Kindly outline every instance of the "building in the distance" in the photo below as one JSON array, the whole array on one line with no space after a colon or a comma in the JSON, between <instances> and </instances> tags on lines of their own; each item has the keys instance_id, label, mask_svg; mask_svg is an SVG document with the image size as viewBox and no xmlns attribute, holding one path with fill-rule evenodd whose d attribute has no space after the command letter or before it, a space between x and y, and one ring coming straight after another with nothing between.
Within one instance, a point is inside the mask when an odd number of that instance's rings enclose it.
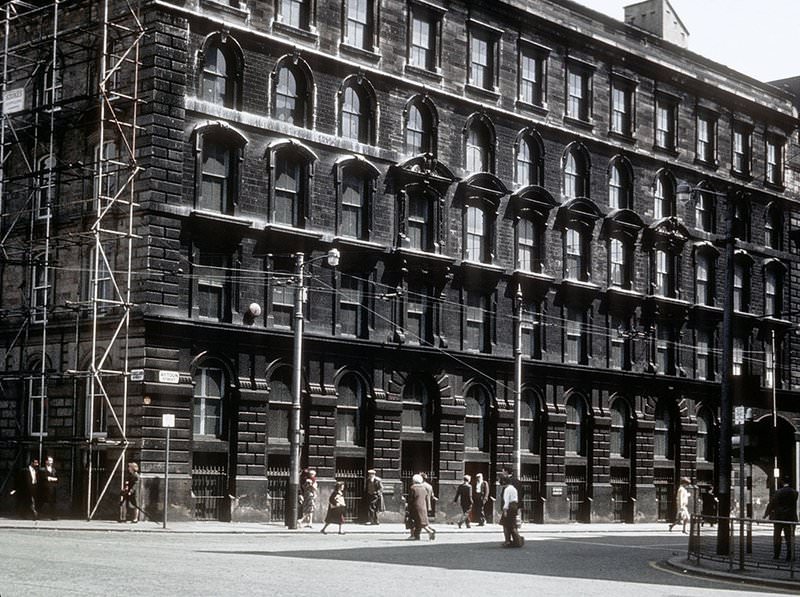
<instances>
[{"instance_id":1,"label":"building in the distance","mask_svg":"<svg viewBox=\"0 0 800 597\"><path fill-rule=\"evenodd\" d=\"M131 460L141 463L143 507L156 516L162 509L166 434L161 415L175 415L169 455L171 518L283 520L289 462L297 253L303 253L302 466L316 470L324 498L335 479L345 480L351 517L357 518L365 471L374 467L386 485L387 518L400 519L402 492L412 473L427 472L440 497L436 517L452 515L452 496L464 473L481 473L494 484L499 467L515 462L515 390L520 387L519 457L525 516L532 521L652 521L672 518L676 482L682 475L712 486L717 464L723 306L726 291L733 293L733 365L735 399L754 408L748 443L756 490L765 492L774 464L797 479L800 353L792 328L798 303L798 177L798 120L791 96L659 38L636 21L632 27L565 0L247 0L144 0L137 9L118 1L11 2L1 8L9 46L4 51L0 257L0 468L3 486L30 455L53 454L60 469L62 506L87 516L115 516L123 466ZM733 264L723 258L727 223L736 239ZM515 376L515 332L521 333L521 376ZM678 199L682 183L696 189L688 203ZM336 268L323 259L333 247L341 254Z\"/></svg>"}]
</instances>

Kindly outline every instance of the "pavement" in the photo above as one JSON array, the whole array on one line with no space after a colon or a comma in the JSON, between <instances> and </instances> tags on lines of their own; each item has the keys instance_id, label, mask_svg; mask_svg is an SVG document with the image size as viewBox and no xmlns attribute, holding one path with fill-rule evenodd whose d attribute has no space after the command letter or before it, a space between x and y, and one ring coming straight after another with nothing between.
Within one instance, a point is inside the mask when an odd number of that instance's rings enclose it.
<instances>
[{"instance_id":1,"label":"pavement","mask_svg":"<svg viewBox=\"0 0 800 597\"><path fill-rule=\"evenodd\" d=\"M65 519L32 521L0 517L0 529L30 530L35 529L62 532L198 534L227 535L290 535L319 533L322 523L316 523L313 528L288 529L283 524L258 522L168 521L165 529L161 522L143 521L136 523L119 523L114 521ZM674 556L662 563L683 574L688 574L762 587L778 589L800 594L800 566L793 579L790 571L765 568L751 568L740 570L726 562L689 558L684 554L673 552ZM665 523L616 524L612 523L572 524L526 524L522 529L522 534L533 538L537 535L581 534L587 536L620 535L658 535L666 533ZM407 531L403 524L385 523L379 525L345 524L343 530L348 535L407 535ZM499 537L502 531L498 524L488 524L482 528L474 524L470 529L458 529L453 523L436 525L437 535L468 533L485 535L494 538ZM337 531L334 525L330 530L334 535Z\"/></svg>"}]
</instances>

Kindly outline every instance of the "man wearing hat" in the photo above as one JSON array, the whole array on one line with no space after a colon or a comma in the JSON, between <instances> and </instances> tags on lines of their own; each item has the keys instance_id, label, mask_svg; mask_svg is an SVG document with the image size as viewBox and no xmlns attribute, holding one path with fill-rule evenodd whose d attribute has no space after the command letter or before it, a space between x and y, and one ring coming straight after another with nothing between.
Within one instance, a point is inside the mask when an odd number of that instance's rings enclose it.
<instances>
[{"instance_id":1,"label":"man wearing hat","mask_svg":"<svg viewBox=\"0 0 800 597\"><path fill-rule=\"evenodd\" d=\"M781 480L782 487L775 492L769 502L764 517L775 521L773 527L773 533L774 559L780 559L782 540L782 535L785 536L787 548L786 557L787 561L791 560L794 529L794 522L798 521L797 510L798 492L791 487L791 479L785 476Z\"/></svg>"},{"instance_id":2,"label":"man wearing hat","mask_svg":"<svg viewBox=\"0 0 800 597\"><path fill-rule=\"evenodd\" d=\"M686 526L690 518L689 510L688 508L690 495L689 490L691 483L690 479L683 477L680 482L680 485L676 494L676 504L677 510L676 521L669 525L669 530L672 531L672 529L676 524L681 523L682 525L682 533L687 534Z\"/></svg>"},{"instance_id":3,"label":"man wearing hat","mask_svg":"<svg viewBox=\"0 0 800 597\"><path fill-rule=\"evenodd\" d=\"M373 468L367 471L367 476L365 484L365 494L367 502L367 519L366 524L378 525L378 513L384 511L384 505L382 492L383 492L382 480L376 476L376 472Z\"/></svg>"}]
</instances>

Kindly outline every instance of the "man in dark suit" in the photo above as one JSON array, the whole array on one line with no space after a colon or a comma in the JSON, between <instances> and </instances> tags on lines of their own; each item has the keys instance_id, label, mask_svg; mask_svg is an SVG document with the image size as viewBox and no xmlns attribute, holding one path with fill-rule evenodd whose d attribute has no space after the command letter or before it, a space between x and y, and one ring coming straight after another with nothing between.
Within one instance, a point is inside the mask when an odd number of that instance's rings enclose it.
<instances>
[{"instance_id":1,"label":"man in dark suit","mask_svg":"<svg viewBox=\"0 0 800 597\"><path fill-rule=\"evenodd\" d=\"M18 513L21 518L26 518L30 517L34 520L38 520L37 499L39 464L38 458L33 458L28 466L20 470L18 476L14 492L17 502Z\"/></svg>"},{"instance_id":2,"label":"man in dark suit","mask_svg":"<svg viewBox=\"0 0 800 597\"><path fill-rule=\"evenodd\" d=\"M42 514L46 513L52 520L56 520L56 495L58 480L57 474L52 456L47 456L45 462L45 466L40 469L38 479L39 499L39 510Z\"/></svg>"},{"instance_id":3,"label":"man in dark suit","mask_svg":"<svg viewBox=\"0 0 800 597\"><path fill-rule=\"evenodd\" d=\"M797 510L798 492L790 486L790 477L783 477L782 482L782 487L774 493L766 509L765 517L777 521L774 523L773 536L774 559L779 559L781 550L782 534L786 539L787 548L786 561L790 560L792 556L792 541L795 525L790 523L798 521Z\"/></svg>"}]
</instances>

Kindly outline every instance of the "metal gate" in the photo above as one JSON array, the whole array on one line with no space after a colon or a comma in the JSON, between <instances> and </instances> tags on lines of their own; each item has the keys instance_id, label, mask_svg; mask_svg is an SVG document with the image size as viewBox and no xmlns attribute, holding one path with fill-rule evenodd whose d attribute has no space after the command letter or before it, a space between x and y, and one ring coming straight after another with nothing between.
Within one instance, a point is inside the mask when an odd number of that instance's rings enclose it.
<instances>
[{"instance_id":1,"label":"metal gate","mask_svg":"<svg viewBox=\"0 0 800 597\"><path fill-rule=\"evenodd\" d=\"M227 497L228 477L226 467L206 466L199 466L192 469L192 483L193 515L196 520L222 520Z\"/></svg>"},{"instance_id":2,"label":"metal gate","mask_svg":"<svg viewBox=\"0 0 800 597\"><path fill-rule=\"evenodd\" d=\"M523 522L536 522L538 509L540 505L540 487L538 469L530 472L523 472L520 477L521 491L522 497L521 502L522 506L521 515Z\"/></svg>"},{"instance_id":3,"label":"metal gate","mask_svg":"<svg viewBox=\"0 0 800 597\"><path fill-rule=\"evenodd\" d=\"M611 471L611 494L613 517L613 522L632 522L630 514L630 477L628 469L618 468Z\"/></svg>"},{"instance_id":4,"label":"metal gate","mask_svg":"<svg viewBox=\"0 0 800 597\"><path fill-rule=\"evenodd\" d=\"M267 470L268 505L270 521L285 523L286 511L286 497L288 489L289 475L289 468L273 468Z\"/></svg>"},{"instance_id":5,"label":"metal gate","mask_svg":"<svg viewBox=\"0 0 800 597\"><path fill-rule=\"evenodd\" d=\"M346 505L345 512L345 520L349 522L356 522L360 520L363 506L363 499L365 484L364 471L361 469L336 470L336 480L344 483L344 493Z\"/></svg>"}]
</instances>

